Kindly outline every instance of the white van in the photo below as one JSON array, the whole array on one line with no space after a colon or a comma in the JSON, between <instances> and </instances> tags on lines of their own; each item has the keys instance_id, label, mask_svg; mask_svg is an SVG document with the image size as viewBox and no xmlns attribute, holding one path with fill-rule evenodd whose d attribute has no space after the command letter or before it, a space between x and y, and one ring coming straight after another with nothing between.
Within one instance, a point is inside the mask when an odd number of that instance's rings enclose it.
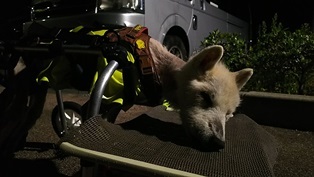
<instances>
[{"instance_id":1,"label":"white van","mask_svg":"<svg viewBox=\"0 0 314 177\"><path fill-rule=\"evenodd\" d=\"M184 59L200 48L201 41L208 36L210 32L217 29L222 32L226 32L239 33L244 39L248 39L248 23L220 9L219 4L206 0L33 0L32 4L31 21L24 24L24 30L34 21L49 27L72 28L79 25L90 26L115 27L116 26L134 26L138 24L148 27L149 31L149 35L158 40L166 46L172 52Z\"/></svg>"}]
</instances>

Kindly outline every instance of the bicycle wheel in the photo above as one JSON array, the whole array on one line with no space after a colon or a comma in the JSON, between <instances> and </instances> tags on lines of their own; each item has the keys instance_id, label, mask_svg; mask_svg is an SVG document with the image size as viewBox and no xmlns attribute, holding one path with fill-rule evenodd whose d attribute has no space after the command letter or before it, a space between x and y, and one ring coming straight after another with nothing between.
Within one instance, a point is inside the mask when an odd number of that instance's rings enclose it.
<instances>
[{"instance_id":1,"label":"bicycle wheel","mask_svg":"<svg viewBox=\"0 0 314 177\"><path fill-rule=\"evenodd\" d=\"M63 102L64 107L64 111L66 122L65 120L66 124L65 126L66 130L63 128L61 119L59 111L59 105L55 106L52 112L51 117L52 125L54 130L59 137L63 137L65 134L65 132L80 126L82 122L82 114L81 105L77 103L68 101L64 101L66 102Z\"/></svg>"}]
</instances>

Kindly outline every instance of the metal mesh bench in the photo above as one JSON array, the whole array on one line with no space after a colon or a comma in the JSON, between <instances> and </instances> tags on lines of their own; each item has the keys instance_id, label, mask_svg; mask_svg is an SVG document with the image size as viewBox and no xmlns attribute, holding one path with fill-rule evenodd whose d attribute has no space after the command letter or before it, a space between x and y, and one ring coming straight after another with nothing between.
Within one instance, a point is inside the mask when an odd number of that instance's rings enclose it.
<instances>
[{"instance_id":1,"label":"metal mesh bench","mask_svg":"<svg viewBox=\"0 0 314 177\"><path fill-rule=\"evenodd\" d=\"M277 144L275 139L259 125L244 114L238 114L227 122L226 127L226 145L224 149L219 151L205 151L195 146L193 142L188 140L183 129L180 125L179 116L176 112L169 112L164 110L162 106L158 106L136 118L127 122L119 124L113 124L105 121L99 116L90 117L80 128L74 130L60 140L59 145L61 151L80 158L85 161L107 166L145 176L232 176L251 177L274 176L272 169L277 156Z\"/></svg>"}]
</instances>

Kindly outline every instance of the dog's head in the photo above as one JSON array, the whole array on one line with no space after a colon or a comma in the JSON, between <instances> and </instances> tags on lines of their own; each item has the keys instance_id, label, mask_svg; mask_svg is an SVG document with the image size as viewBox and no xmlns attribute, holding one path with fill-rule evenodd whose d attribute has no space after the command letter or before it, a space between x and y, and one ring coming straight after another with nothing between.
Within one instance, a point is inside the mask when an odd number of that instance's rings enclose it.
<instances>
[{"instance_id":1,"label":"dog's head","mask_svg":"<svg viewBox=\"0 0 314 177\"><path fill-rule=\"evenodd\" d=\"M226 122L233 114L240 103L240 99L239 90L243 87L253 74L253 69L248 68L235 72L229 71L224 64L220 61L223 54L223 47L216 45L205 48L190 59L180 70L175 77L176 85L176 91L175 91L177 106L180 111L180 115L184 126L187 132L193 139L197 139L204 146L210 148L215 147L220 149L224 147L225 141L225 126Z\"/></svg>"}]
</instances>

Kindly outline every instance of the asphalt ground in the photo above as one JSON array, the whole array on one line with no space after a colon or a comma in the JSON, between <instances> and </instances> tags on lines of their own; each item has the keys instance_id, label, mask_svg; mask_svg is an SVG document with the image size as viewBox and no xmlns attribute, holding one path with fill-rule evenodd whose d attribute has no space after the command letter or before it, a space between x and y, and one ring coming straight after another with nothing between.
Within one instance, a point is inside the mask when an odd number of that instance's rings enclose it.
<instances>
[{"instance_id":1,"label":"asphalt ground","mask_svg":"<svg viewBox=\"0 0 314 177\"><path fill-rule=\"evenodd\" d=\"M1 170L0 176L17 177L24 177L28 176L37 177L78 177L81 175L80 170L80 160L75 157L61 155L55 148L55 143L57 143L59 138L53 130L51 122L51 114L52 110L56 104L56 97L54 92L50 90L47 95L45 105L42 116L37 121L33 128L29 132L26 141L26 146L15 153L13 158L6 164L0 164L0 166L7 168ZM277 177L314 177L314 132L301 131L261 125L264 128L276 138L279 144L279 153L277 158L277 162L274 166L274 172ZM136 105L126 112L121 111L116 122L122 122L136 117L149 110L151 107ZM89 98L89 95L85 92L74 91L73 90L63 92L63 101L73 101L83 105ZM121 176L121 174L116 172L110 176Z\"/></svg>"}]
</instances>

